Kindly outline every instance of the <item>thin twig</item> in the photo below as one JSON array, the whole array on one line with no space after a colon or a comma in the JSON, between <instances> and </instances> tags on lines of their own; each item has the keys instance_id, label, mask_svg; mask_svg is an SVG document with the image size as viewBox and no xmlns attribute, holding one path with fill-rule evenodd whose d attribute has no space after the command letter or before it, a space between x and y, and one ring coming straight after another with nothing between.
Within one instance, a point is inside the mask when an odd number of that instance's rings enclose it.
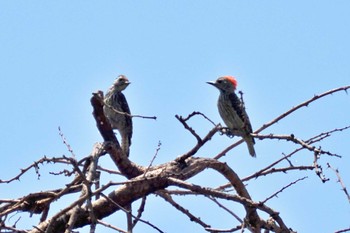
<instances>
[{"instance_id":1,"label":"thin twig","mask_svg":"<svg viewBox=\"0 0 350 233\"><path fill-rule=\"evenodd\" d=\"M139 208L137 212L137 215L133 222L133 228L135 227L141 217L143 212L144 212L144 209L146 204L147 196L143 196L145 197L142 197L142 200Z\"/></svg>"},{"instance_id":2,"label":"thin twig","mask_svg":"<svg viewBox=\"0 0 350 233\"><path fill-rule=\"evenodd\" d=\"M125 115L131 117L140 118L147 119L151 119L155 120L158 118L155 116L144 116L140 115L130 114L126 112L123 112L119 111L112 106L104 102L104 105L111 109L117 113L123 115Z\"/></svg>"},{"instance_id":3,"label":"thin twig","mask_svg":"<svg viewBox=\"0 0 350 233\"><path fill-rule=\"evenodd\" d=\"M283 192L284 190L297 183L300 181L304 180L305 179L309 177L306 176L302 178L300 178L298 179L285 186L276 192L272 194L272 195L268 197L263 201L260 203L264 204L268 201L274 197L277 197L278 194Z\"/></svg>"},{"instance_id":4,"label":"thin twig","mask_svg":"<svg viewBox=\"0 0 350 233\"><path fill-rule=\"evenodd\" d=\"M108 174L121 175L123 174L118 171L104 168L100 166L99 167L98 165L97 170L105 172L107 172Z\"/></svg>"},{"instance_id":5,"label":"thin twig","mask_svg":"<svg viewBox=\"0 0 350 233\"><path fill-rule=\"evenodd\" d=\"M189 119L188 117L186 118L181 117L183 116L175 115L176 119L177 119L183 124L184 128L188 130L196 139L198 143L201 143L202 140L200 136L196 133L194 129L192 128L187 124L185 119Z\"/></svg>"},{"instance_id":6,"label":"thin twig","mask_svg":"<svg viewBox=\"0 0 350 233\"><path fill-rule=\"evenodd\" d=\"M203 118L207 120L214 126L216 126L216 124L204 114L198 111L194 111L185 118L184 117L184 121L186 121L193 117L193 116L198 115L202 116Z\"/></svg>"},{"instance_id":7,"label":"thin twig","mask_svg":"<svg viewBox=\"0 0 350 233\"><path fill-rule=\"evenodd\" d=\"M345 229L339 230L333 233L339 233L350 232L350 227Z\"/></svg>"},{"instance_id":8,"label":"thin twig","mask_svg":"<svg viewBox=\"0 0 350 233\"><path fill-rule=\"evenodd\" d=\"M197 143L191 150L186 153L182 155L177 158L176 157L176 161L182 164L188 158L192 156L197 153L197 152L204 144L210 140L221 127L222 126L217 125L211 130L209 132L202 140L198 135L199 139L197 139Z\"/></svg>"},{"instance_id":9,"label":"thin twig","mask_svg":"<svg viewBox=\"0 0 350 233\"><path fill-rule=\"evenodd\" d=\"M127 231L125 231L119 228L112 225L101 220L97 219L97 222L102 225L106 227L117 231L121 233L127 233Z\"/></svg>"},{"instance_id":10,"label":"thin twig","mask_svg":"<svg viewBox=\"0 0 350 233\"><path fill-rule=\"evenodd\" d=\"M272 134L266 135L260 135L254 134L252 135L256 138L263 139L273 139L282 140L291 141L295 143L300 145L308 150L318 154L326 154L330 156L333 156L341 158L341 156L330 152L329 151L325 151L315 147L316 146L312 146L304 141L295 137L293 134L289 135L276 135Z\"/></svg>"},{"instance_id":11,"label":"thin twig","mask_svg":"<svg viewBox=\"0 0 350 233\"><path fill-rule=\"evenodd\" d=\"M58 127L59 133L60 136L64 144L64 146L65 144L68 150L71 154L74 159L76 158L76 157L71 146L68 142L64 136L63 132L62 132L60 127Z\"/></svg>"},{"instance_id":12,"label":"thin twig","mask_svg":"<svg viewBox=\"0 0 350 233\"><path fill-rule=\"evenodd\" d=\"M213 233L217 232L218 233L224 233L229 232L227 233L234 232L240 230L243 230L244 226L242 225L244 224L240 225L230 229L224 229L208 228L204 229L209 232ZM244 231L240 231L242 232Z\"/></svg>"},{"instance_id":13,"label":"thin twig","mask_svg":"<svg viewBox=\"0 0 350 233\"><path fill-rule=\"evenodd\" d=\"M207 197L219 206L219 207L223 209L234 217L238 222L242 224L243 222L243 221L239 216L223 205L215 198L209 196Z\"/></svg>"},{"instance_id":14,"label":"thin twig","mask_svg":"<svg viewBox=\"0 0 350 233\"><path fill-rule=\"evenodd\" d=\"M341 132L350 128L350 126L346 126L341 128L336 128L332 130L325 132L323 132L305 141L306 143L311 144L322 140L330 136L334 133L337 132Z\"/></svg>"},{"instance_id":15,"label":"thin twig","mask_svg":"<svg viewBox=\"0 0 350 233\"><path fill-rule=\"evenodd\" d=\"M63 209L57 213L53 216L52 216L47 225L44 224L44 225L46 228L46 232L50 232L51 228L51 223L52 223L61 216L65 213L72 209L78 205L80 205L86 200L87 196L88 195L86 195L79 197L77 200L72 203L67 207ZM38 227L36 228L39 229L42 231L42 229Z\"/></svg>"},{"instance_id":16,"label":"thin twig","mask_svg":"<svg viewBox=\"0 0 350 233\"><path fill-rule=\"evenodd\" d=\"M176 202L173 199L170 194L168 194L164 192L158 192L156 193L166 201L171 204L171 205L182 213L186 215L190 220L200 225L204 228L210 228L211 226L203 222L200 218L193 215L190 211L186 209Z\"/></svg>"},{"instance_id":17,"label":"thin twig","mask_svg":"<svg viewBox=\"0 0 350 233\"><path fill-rule=\"evenodd\" d=\"M20 169L20 173L14 177L7 180L1 180L0 178L0 183L9 183L15 180L20 180L21 175L22 176L28 171L33 168L35 169L38 176L38 180L40 178L40 174L38 173L39 165L39 164L48 163L57 163L70 164L70 160L63 156L63 157L54 158L56 157L51 158L47 158L45 155L44 157L34 162L26 168Z\"/></svg>"},{"instance_id":18,"label":"thin twig","mask_svg":"<svg viewBox=\"0 0 350 233\"><path fill-rule=\"evenodd\" d=\"M322 167L318 164L319 156L319 154L315 152L314 155L314 159L313 164L316 175L320 178L323 183L327 182L328 180L329 182L329 178L326 178L323 172L323 171Z\"/></svg>"},{"instance_id":19,"label":"thin twig","mask_svg":"<svg viewBox=\"0 0 350 233\"><path fill-rule=\"evenodd\" d=\"M269 174L280 173L280 172L285 173L289 172L287 171L298 170L300 171L305 170L312 170L315 168L312 166L288 166L290 167L277 168L273 168L256 173L250 176L246 177L242 179L243 182L247 181L253 178L256 178L261 176L265 176Z\"/></svg>"},{"instance_id":20,"label":"thin twig","mask_svg":"<svg viewBox=\"0 0 350 233\"><path fill-rule=\"evenodd\" d=\"M151 160L149 165L146 169L144 173L144 177L145 176L153 164L153 163L157 156L159 151L160 151L161 146L161 144L162 146L161 141L159 141L154 155Z\"/></svg>"},{"instance_id":21,"label":"thin twig","mask_svg":"<svg viewBox=\"0 0 350 233\"><path fill-rule=\"evenodd\" d=\"M7 231L0 231L2 232L6 233L4 232L13 233L11 232L15 233L13 232L18 233L26 233L30 232L26 230L21 230L16 227L7 226L3 225L3 224L2 222L1 229L2 230L9 230Z\"/></svg>"},{"instance_id":22,"label":"thin twig","mask_svg":"<svg viewBox=\"0 0 350 233\"><path fill-rule=\"evenodd\" d=\"M338 180L336 181L339 182L342 188L342 189L346 196L350 204L350 196L344 183L340 175L340 174L339 170L334 168L328 163L327 164L328 168L329 168L333 171L334 171L336 175Z\"/></svg>"},{"instance_id":23,"label":"thin twig","mask_svg":"<svg viewBox=\"0 0 350 233\"><path fill-rule=\"evenodd\" d=\"M126 210L121 206L113 200L104 194L102 193L100 194L110 202L122 210L122 211L127 212L127 210ZM156 230L161 233L165 233L163 231L153 224L140 218L139 217L138 221L145 223L145 224L150 226ZM133 215L132 216L133 218L137 218Z\"/></svg>"}]
</instances>

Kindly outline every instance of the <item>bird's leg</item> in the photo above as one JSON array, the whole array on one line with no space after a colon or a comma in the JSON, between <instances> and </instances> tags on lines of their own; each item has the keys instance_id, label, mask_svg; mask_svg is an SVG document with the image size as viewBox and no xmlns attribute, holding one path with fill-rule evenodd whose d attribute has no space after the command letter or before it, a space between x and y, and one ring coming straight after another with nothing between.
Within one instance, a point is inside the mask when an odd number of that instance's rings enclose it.
<instances>
[{"instance_id":1,"label":"bird's leg","mask_svg":"<svg viewBox=\"0 0 350 233\"><path fill-rule=\"evenodd\" d=\"M235 135L231 129L227 128L227 130L226 134L229 138L233 138Z\"/></svg>"},{"instance_id":2,"label":"bird's leg","mask_svg":"<svg viewBox=\"0 0 350 233\"><path fill-rule=\"evenodd\" d=\"M222 135L226 134L227 130L230 130L226 127L220 127L219 131L220 135Z\"/></svg>"},{"instance_id":3,"label":"bird's leg","mask_svg":"<svg viewBox=\"0 0 350 233\"><path fill-rule=\"evenodd\" d=\"M234 136L234 135L231 130L232 129L230 129L227 127L222 127L220 130L220 134L223 135L225 134L226 135L231 138L235 137Z\"/></svg>"}]
</instances>

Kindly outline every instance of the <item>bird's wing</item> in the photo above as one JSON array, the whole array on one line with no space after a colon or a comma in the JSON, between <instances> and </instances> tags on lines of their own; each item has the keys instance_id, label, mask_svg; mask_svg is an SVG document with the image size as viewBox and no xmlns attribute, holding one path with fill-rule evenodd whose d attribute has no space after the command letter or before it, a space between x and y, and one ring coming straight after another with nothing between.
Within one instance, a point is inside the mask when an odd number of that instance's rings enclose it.
<instances>
[{"instance_id":1,"label":"bird's wing","mask_svg":"<svg viewBox=\"0 0 350 233\"><path fill-rule=\"evenodd\" d=\"M238 97L235 93L231 93L229 96L230 101L232 105L232 107L236 112L243 122L244 124L244 128L250 133L252 133L252 128L248 115L245 110L245 108L242 103Z\"/></svg>"},{"instance_id":2,"label":"bird's wing","mask_svg":"<svg viewBox=\"0 0 350 233\"><path fill-rule=\"evenodd\" d=\"M120 107L123 112L128 114L129 115L125 115L125 119L126 125L129 129L130 137L131 139L132 133L132 119L129 107L125 97L124 94L123 94L120 92L117 97L119 99Z\"/></svg>"}]
</instances>

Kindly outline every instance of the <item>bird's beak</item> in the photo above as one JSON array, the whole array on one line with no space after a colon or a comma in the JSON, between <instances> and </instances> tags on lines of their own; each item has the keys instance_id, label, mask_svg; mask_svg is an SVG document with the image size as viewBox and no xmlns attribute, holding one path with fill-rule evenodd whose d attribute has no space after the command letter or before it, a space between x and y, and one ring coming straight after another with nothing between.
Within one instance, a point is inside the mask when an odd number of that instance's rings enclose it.
<instances>
[{"instance_id":1,"label":"bird's beak","mask_svg":"<svg viewBox=\"0 0 350 233\"><path fill-rule=\"evenodd\" d=\"M215 86L216 86L216 83L213 81L209 81L205 83Z\"/></svg>"}]
</instances>

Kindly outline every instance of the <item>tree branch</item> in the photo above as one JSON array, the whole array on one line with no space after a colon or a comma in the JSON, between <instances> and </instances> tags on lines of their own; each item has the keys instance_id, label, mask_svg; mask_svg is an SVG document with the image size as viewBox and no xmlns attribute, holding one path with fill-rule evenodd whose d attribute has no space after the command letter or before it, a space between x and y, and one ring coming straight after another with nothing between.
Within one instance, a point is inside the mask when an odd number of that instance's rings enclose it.
<instances>
[{"instance_id":1,"label":"tree branch","mask_svg":"<svg viewBox=\"0 0 350 233\"><path fill-rule=\"evenodd\" d=\"M298 182L303 180L309 177L306 176L305 177L297 179L298 180L294 181L287 185L282 188L274 193L270 196L268 197L263 201L260 203L264 204L268 201L274 197L277 197L278 194L283 192L286 189L290 187Z\"/></svg>"},{"instance_id":2,"label":"tree branch","mask_svg":"<svg viewBox=\"0 0 350 233\"><path fill-rule=\"evenodd\" d=\"M177 203L172 199L171 195L163 191L159 191L156 193L166 201L171 204L171 205L182 213L186 215L190 220L200 225L204 228L210 228L210 225L208 225L202 221L199 217L194 216L190 211L186 209Z\"/></svg>"},{"instance_id":3,"label":"tree branch","mask_svg":"<svg viewBox=\"0 0 350 233\"><path fill-rule=\"evenodd\" d=\"M328 168L329 168L333 171L334 171L336 175L338 180L336 181L339 182L342 188L342 190L345 194L350 204L350 197L349 192L348 192L346 187L340 175L340 174L339 170L334 168L328 163L327 164Z\"/></svg>"}]
</instances>

